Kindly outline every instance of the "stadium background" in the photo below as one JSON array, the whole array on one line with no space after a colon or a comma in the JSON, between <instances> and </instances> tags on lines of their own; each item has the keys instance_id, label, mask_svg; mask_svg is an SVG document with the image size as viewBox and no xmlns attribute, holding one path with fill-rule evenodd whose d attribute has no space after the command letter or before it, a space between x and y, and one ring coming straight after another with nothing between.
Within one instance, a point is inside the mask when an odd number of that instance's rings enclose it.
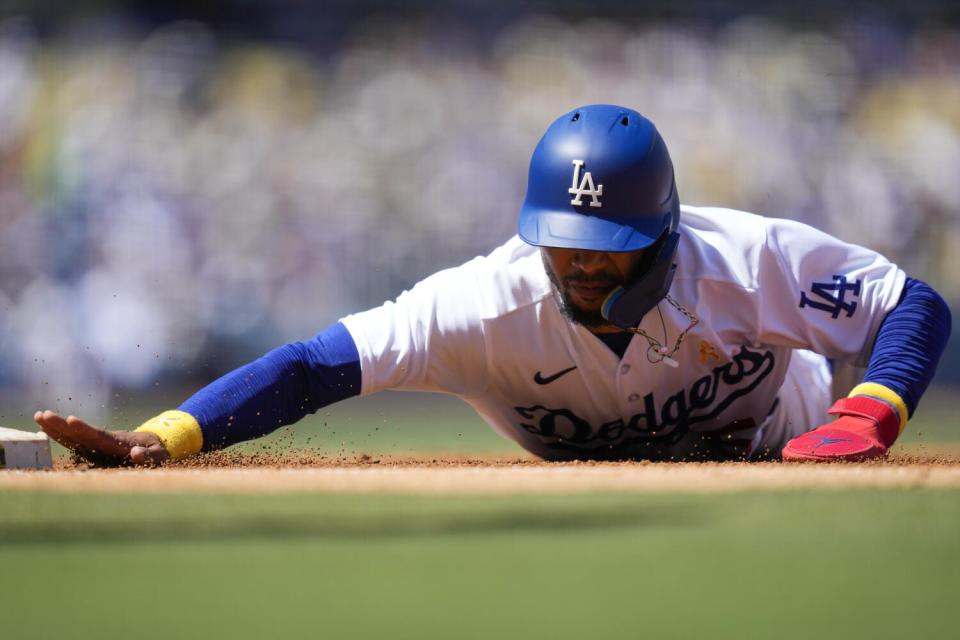
<instances>
[{"instance_id":1,"label":"stadium background","mask_svg":"<svg viewBox=\"0 0 960 640\"><path fill-rule=\"evenodd\" d=\"M642 9L615 2L504 2L494 9L481 2L299 2L225 1L200 3L98 2L61 3L5 1L0 25L0 423L24 428L37 407L51 406L100 421L115 421L125 408L178 403L200 385L282 342L309 337L342 315L382 303L427 274L487 252L513 234L531 149L551 118L578 104L605 101L634 106L658 123L674 155L683 202L727 206L806 221L844 239L877 249L936 287L955 305L960 294L960 26L950 2L814 3L645 3ZM939 385L960 383L959 343L954 339L937 380ZM399 411L411 403L392 399L376 411Z\"/></svg>"},{"instance_id":2,"label":"stadium background","mask_svg":"<svg viewBox=\"0 0 960 640\"><path fill-rule=\"evenodd\" d=\"M38 407L56 408L117 427L136 424L275 344L309 336L345 313L379 303L433 271L484 253L513 233L531 147L556 113L592 101L624 102L653 117L670 144L684 201L725 205L804 220L881 251L935 285L955 306L960 297L960 11L954 2L0 1L0 425L29 428ZM529 473L544 479L544 490L571 472L611 471L610 467L514 464L519 450L451 399L416 393L350 400L239 451L248 468L0 472L0 628L5 638L955 638L960 500L957 500L959 354L955 338L941 371L889 463L848 467L815 465L626 465L639 474L613 490L467 495L443 473ZM268 491L272 478L404 472L389 454L427 459L428 489L451 494L251 493L232 491L234 471L253 474ZM224 477L227 494L182 490L138 494L156 476ZM722 479L772 471L780 486L822 473L820 485L723 493ZM884 487L847 485L840 476L921 475L932 481ZM646 472L696 474L691 483L672 481L668 493L650 494ZM272 468L278 451L303 446L309 469ZM54 490L18 490L16 482L60 482ZM488 454L511 463L487 469L475 460ZM86 492L99 479L116 481L109 493ZM475 463L459 468L448 461L463 453Z\"/></svg>"}]
</instances>

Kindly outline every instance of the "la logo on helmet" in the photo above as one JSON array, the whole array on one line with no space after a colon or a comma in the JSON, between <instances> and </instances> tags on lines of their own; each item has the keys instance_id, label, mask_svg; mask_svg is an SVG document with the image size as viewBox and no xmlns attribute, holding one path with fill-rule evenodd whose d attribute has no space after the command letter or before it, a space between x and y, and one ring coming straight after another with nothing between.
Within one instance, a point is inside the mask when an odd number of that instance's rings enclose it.
<instances>
[{"instance_id":1,"label":"la logo on helmet","mask_svg":"<svg viewBox=\"0 0 960 640\"><path fill-rule=\"evenodd\" d=\"M584 164L584 160L573 160L574 169L571 188L567 192L571 194L575 194L575 198L570 201L572 205L583 206L582 197L587 196L591 197L590 206L598 208L602 206L599 198L603 193L603 184L595 186L591 172L585 171L581 180L580 173L581 168Z\"/></svg>"}]
</instances>

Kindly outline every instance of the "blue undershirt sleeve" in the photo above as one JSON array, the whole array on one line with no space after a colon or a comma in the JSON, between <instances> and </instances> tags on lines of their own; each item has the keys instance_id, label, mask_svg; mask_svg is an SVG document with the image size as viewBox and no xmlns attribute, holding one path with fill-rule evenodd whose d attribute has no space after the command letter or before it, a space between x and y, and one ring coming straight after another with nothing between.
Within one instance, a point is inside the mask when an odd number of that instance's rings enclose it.
<instances>
[{"instance_id":1,"label":"blue undershirt sleeve","mask_svg":"<svg viewBox=\"0 0 960 640\"><path fill-rule=\"evenodd\" d=\"M951 314L949 308L939 294L923 281L907 278L900 302L885 318L878 332L863 381L881 384L897 393L903 400L911 417L934 374L939 360L944 350L951 331Z\"/></svg>"},{"instance_id":2,"label":"blue undershirt sleeve","mask_svg":"<svg viewBox=\"0 0 960 640\"><path fill-rule=\"evenodd\" d=\"M290 343L273 350L260 358L221 377L195 394L178 408L197 419L203 433L203 451L222 448L238 442L263 436L282 426L293 423L327 405L359 394L361 389L361 372L359 355L353 339L342 323L336 323L308 341Z\"/></svg>"}]
</instances>

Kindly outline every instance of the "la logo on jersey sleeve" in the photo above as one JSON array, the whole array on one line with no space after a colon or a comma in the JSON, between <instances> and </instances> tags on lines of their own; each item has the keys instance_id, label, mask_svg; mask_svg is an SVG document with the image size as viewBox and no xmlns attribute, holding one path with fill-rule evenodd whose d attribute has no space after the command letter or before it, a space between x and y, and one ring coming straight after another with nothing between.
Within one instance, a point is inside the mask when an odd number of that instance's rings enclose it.
<instances>
[{"instance_id":1,"label":"la logo on jersey sleeve","mask_svg":"<svg viewBox=\"0 0 960 640\"><path fill-rule=\"evenodd\" d=\"M849 283L844 275L832 275L833 282L812 282L811 291L814 297L809 297L805 291L801 292L799 306L801 308L808 307L829 313L833 319L839 318L841 312L845 312L848 318L853 316L858 306L857 301L845 299L848 292L852 297L859 297L861 292L861 280L857 280L853 283Z\"/></svg>"}]
</instances>

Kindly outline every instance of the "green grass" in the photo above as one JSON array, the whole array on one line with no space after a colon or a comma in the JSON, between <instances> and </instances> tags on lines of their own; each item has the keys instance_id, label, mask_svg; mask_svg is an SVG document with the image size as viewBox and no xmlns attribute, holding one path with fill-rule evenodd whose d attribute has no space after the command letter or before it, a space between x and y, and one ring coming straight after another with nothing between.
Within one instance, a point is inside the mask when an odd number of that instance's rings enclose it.
<instances>
[{"instance_id":1,"label":"green grass","mask_svg":"<svg viewBox=\"0 0 960 640\"><path fill-rule=\"evenodd\" d=\"M244 638L267 637L356 638L861 638L950 637L956 633L956 594L960 585L960 491L917 490L760 493L707 496L610 495L525 497L243 496L109 496L0 492L0 613L3 638Z\"/></svg>"},{"instance_id":2,"label":"green grass","mask_svg":"<svg viewBox=\"0 0 960 640\"><path fill-rule=\"evenodd\" d=\"M354 399L323 409L315 415L307 417L295 426L284 428L248 446L254 448L263 446L277 450L293 447L308 447L348 456L370 453L405 456L452 453L523 455L523 450L512 441L498 435L465 403L448 395L393 392L360 399Z\"/></svg>"}]
</instances>

